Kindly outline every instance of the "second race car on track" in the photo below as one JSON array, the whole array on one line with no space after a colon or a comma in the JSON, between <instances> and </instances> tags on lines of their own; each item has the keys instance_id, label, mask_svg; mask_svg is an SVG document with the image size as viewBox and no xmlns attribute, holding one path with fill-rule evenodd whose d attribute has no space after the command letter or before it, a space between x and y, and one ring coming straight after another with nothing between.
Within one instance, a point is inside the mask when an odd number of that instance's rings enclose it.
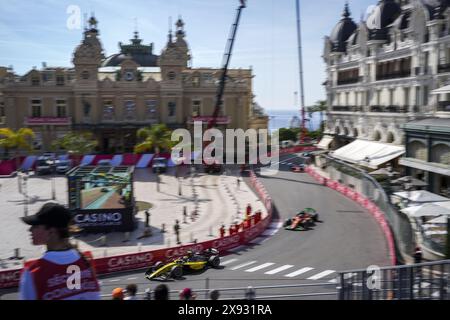
<instances>
[{"instance_id":1,"label":"second race car on track","mask_svg":"<svg viewBox=\"0 0 450 320\"><path fill-rule=\"evenodd\" d=\"M170 278L176 279L181 278L185 270L195 270L193 271L203 270L209 267L218 268L220 264L219 250L212 248L211 249L207 249L200 252L193 253L192 251L188 251L186 256L171 261L167 263L164 263L160 261L157 262L146 271L145 275L148 280L153 280L157 279L166 280Z\"/></svg>"},{"instance_id":2,"label":"second race car on track","mask_svg":"<svg viewBox=\"0 0 450 320\"><path fill-rule=\"evenodd\" d=\"M316 224L315 223L319 221L319 216L316 210L312 208L306 208L295 215L293 218L288 218L290 219L285 220L284 225L285 230L300 231L307 230Z\"/></svg>"}]
</instances>

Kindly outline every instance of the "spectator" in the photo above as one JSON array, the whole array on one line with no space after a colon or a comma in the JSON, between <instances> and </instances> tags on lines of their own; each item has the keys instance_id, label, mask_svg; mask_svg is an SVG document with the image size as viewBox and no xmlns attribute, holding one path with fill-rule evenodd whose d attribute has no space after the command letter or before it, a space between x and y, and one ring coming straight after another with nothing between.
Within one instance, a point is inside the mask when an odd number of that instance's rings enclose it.
<instances>
[{"instance_id":1,"label":"spectator","mask_svg":"<svg viewBox=\"0 0 450 320\"><path fill-rule=\"evenodd\" d=\"M423 256L421 248L417 246L415 249L414 258L414 262L415 264L419 264L422 263L422 254Z\"/></svg>"},{"instance_id":2,"label":"spectator","mask_svg":"<svg viewBox=\"0 0 450 320\"><path fill-rule=\"evenodd\" d=\"M246 218L247 220L250 215L252 211L252 208L250 204L248 204L246 208L245 220Z\"/></svg>"},{"instance_id":3,"label":"spectator","mask_svg":"<svg viewBox=\"0 0 450 320\"><path fill-rule=\"evenodd\" d=\"M154 300L169 300L169 292L168 288L165 284L161 284L157 286L154 291Z\"/></svg>"},{"instance_id":4,"label":"spectator","mask_svg":"<svg viewBox=\"0 0 450 320\"><path fill-rule=\"evenodd\" d=\"M112 292L112 300L124 300L124 290L121 288L115 288Z\"/></svg>"},{"instance_id":5,"label":"spectator","mask_svg":"<svg viewBox=\"0 0 450 320\"><path fill-rule=\"evenodd\" d=\"M210 292L210 296L211 300L219 300L220 294L221 293L217 290L213 290Z\"/></svg>"},{"instance_id":6,"label":"spectator","mask_svg":"<svg viewBox=\"0 0 450 320\"><path fill-rule=\"evenodd\" d=\"M47 252L39 259L25 265L20 281L19 295L21 300L100 300L100 288L93 268L88 258L87 258L70 244L69 240L70 234L70 224L72 217L70 211L63 206L55 203L46 203L36 214L21 218L24 222L32 227L28 230L31 232L33 245L46 245ZM51 286L51 279L55 279L68 276L67 281L59 281ZM81 282L81 286L76 285Z\"/></svg>"},{"instance_id":7,"label":"spectator","mask_svg":"<svg viewBox=\"0 0 450 320\"><path fill-rule=\"evenodd\" d=\"M138 300L136 296L138 289L137 285L135 284L128 284L126 288L126 293L127 295L124 300Z\"/></svg>"},{"instance_id":8,"label":"spectator","mask_svg":"<svg viewBox=\"0 0 450 320\"><path fill-rule=\"evenodd\" d=\"M151 294L151 289L149 288L148 287L145 291L144 300L150 300L152 299Z\"/></svg>"},{"instance_id":9,"label":"spectator","mask_svg":"<svg viewBox=\"0 0 450 320\"><path fill-rule=\"evenodd\" d=\"M189 288L184 288L180 293L180 300L195 300L196 298L196 294Z\"/></svg>"},{"instance_id":10,"label":"spectator","mask_svg":"<svg viewBox=\"0 0 450 320\"><path fill-rule=\"evenodd\" d=\"M178 245L181 244L179 236L180 228L181 228L179 224L179 220L176 220L174 227L174 231L176 236L176 240Z\"/></svg>"},{"instance_id":11,"label":"spectator","mask_svg":"<svg viewBox=\"0 0 450 320\"><path fill-rule=\"evenodd\" d=\"M222 225L219 230L220 235L220 239L221 238L225 237L225 225Z\"/></svg>"},{"instance_id":12,"label":"spectator","mask_svg":"<svg viewBox=\"0 0 450 320\"><path fill-rule=\"evenodd\" d=\"M254 289L252 288L254 287L248 286L245 292L245 299L248 300L255 300L256 296L256 293Z\"/></svg>"}]
</instances>

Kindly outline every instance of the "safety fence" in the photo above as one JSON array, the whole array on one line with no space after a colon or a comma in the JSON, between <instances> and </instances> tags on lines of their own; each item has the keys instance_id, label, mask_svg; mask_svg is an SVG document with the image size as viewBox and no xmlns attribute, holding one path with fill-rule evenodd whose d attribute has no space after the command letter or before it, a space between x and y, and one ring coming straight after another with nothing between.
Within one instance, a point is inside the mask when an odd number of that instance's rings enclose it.
<instances>
[{"instance_id":1,"label":"safety fence","mask_svg":"<svg viewBox=\"0 0 450 320\"><path fill-rule=\"evenodd\" d=\"M149 251L101 258L94 259L93 263L98 274L102 275L125 271L138 270L147 268L158 261L165 261L184 256L189 250L194 251L199 251L211 248L217 248L221 253L246 244L258 237L264 232L272 220L273 206L272 200L268 194L265 188L257 178L253 171L250 171L250 181L252 186L261 200L264 204L267 211L267 216L253 226L234 235L203 242L180 246ZM20 279L21 269L0 271L0 288L6 288L17 287Z\"/></svg>"},{"instance_id":2,"label":"safety fence","mask_svg":"<svg viewBox=\"0 0 450 320\"><path fill-rule=\"evenodd\" d=\"M389 267L367 270L354 270L342 272L338 272L339 294L339 300L450 300L450 260L444 261L434 262L403 266Z\"/></svg>"},{"instance_id":3,"label":"safety fence","mask_svg":"<svg viewBox=\"0 0 450 320\"><path fill-rule=\"evenodd\" d=\"M331 179L325 177L320 174L311 166L310 166L305 169L305 171L320 183L326 186L339 192L345 196L356 202L369 211L369 212L375 219L379 225L387 241L389 250L390 260L392 265L396 265L397 260L396 258L396 254L394 238L389 225L382 210L373 202L369 199L363 195L356 191L340 183Z\"/></svg>"},{"instance_id":4,"label":"safety fence","mask_svg":"<svg viewBox=\"0 0 450 320\"><path fill-rule=\"evenodd\" d=\"M236 287L216 287L199 289L195 289L196 300L210 300L212 291L217 291L220 296L220 300L273 300L280 299L284 300L291 299L299 299L303 298L308 299L318 298L323 299L336 299L338 295L338 292L336 288L336 283L312 283L310 284L299 284L258 286ZM135 294L140 298L146 300L150 300L154 299L155 290L147 290L147 291ZM170 290L167 298L175 300L179 299L179 290ZM100 296L106 300L112 298L110 293ZM206 279L207 284L211 279Z\"/></svg>"}]
</instances>

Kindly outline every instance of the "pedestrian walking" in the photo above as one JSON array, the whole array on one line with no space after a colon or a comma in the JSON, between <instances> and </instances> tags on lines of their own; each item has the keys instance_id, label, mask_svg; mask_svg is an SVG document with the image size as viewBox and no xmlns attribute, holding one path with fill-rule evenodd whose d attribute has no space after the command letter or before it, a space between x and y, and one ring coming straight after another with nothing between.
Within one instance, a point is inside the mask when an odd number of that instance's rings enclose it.
<instances>
[{"instance_id":1,"label":"pedestrian walking","mask_svg":"<svg viewBox=\"0 0 450 320\"><path fill-rule=\"evenodd\" d=\"M241 182L239 177L238 179L237 177L237 188L239 191L240 187L240 182Z\"/></svg>"},{"instance_id":2,"label":"pedestrian walking","mask_svg":"<svg viewBox=\"0 0 450 320\"><path fill-rule=\"evenodd\" d=\"M55 203L46 203L36 214L21 218L24 222L30 226L33 246L45 245L47 250L41 258L25 265L20 281L19 295L21 300L100 300L100 290L94 269L89 259L75 248L69 241L72 216L69 210L63 206ZM54 281L54 279L64 279L64 281Z\"/></svg>"},{"instance_id":3,"label":"pedestrian walking","mask_svg":"<svg viewBox=\"0 0 450 320\"><path fill-rule=\"evenodd\" d=\"M148 210L146 210L145 213L145 226L148 227L149 227L149 222L150 214Z\"/></svg>"},{"instance_id":4,"label":"pedestrian walking","mask_svg":"<svg viewBox=\"0 0 450 320\"><path fill-rule=\"evenodd\" d=\"M179 236L179 233L181 228L179 224L179 220L176 220L174 227L174 231L176 236L176 240L178 245L181 244Z\"/></svg>"},{"instance_id":5,"label":"pedestrian walking","mask_svg":"<svg viewBox=\"0 0 450 320\"><path fill-rule=\"evenodd\" d=\"M126 286L126 292L125 290L126 296L124 300L138 300L136 295L138 290L138 288L136 284L130 284Z\"/></svg>"},{"instance_id":6,"label":"pedestrian walking","mask_svg":"<svg viewBox=\"0 0 450 320\"><path fill-rule=\"evenodd\" d=\"M183 208L183 223L187 224L185 223L187 223L187 208L185 205Z\"/></svg>"}]
</instances>

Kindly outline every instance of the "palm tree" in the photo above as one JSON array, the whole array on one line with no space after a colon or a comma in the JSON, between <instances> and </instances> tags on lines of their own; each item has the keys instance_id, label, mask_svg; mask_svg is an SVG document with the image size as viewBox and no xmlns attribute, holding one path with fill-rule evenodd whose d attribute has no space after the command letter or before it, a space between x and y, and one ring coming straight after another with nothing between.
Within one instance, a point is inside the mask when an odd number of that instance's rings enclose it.
<instances>
[{"instance_id":1,"label":"palm tree","mask_svg":"<svg viewBox=\"0 0 450 320\"><path fill-rule=\"evenodd\" d=\"M17 162L16 165L18 170L20 163L19 164L20 159L18 153L19 149L20 150L32 151L32 140L34 139L35 135L32 129L28 128L22 128L16 131L14 131L8 128L0 128L0 146L4 148L4 152L5 158L8 154L9 150L16 150L16 158Z\"/></svg>"},{"instance_id":2,"label":"palm tree","mask_svg":"<svg viewBox=\"0 0 450 320\"><path fill-rule=\"evenodd\" d=\"M310 118L312 118L312 115L317 112L320 112L320 133L324 132L323 131L323 112L327 110L327 101L323 100L320 100L316 102L316 104L307 108L308 113Z\"/></svg>"},{"instance_id":3,"label":"palm tree","mask_svg":"<svg viewBox=\"0 0 450 320\"><path fill-rule=\"evenodd\" d=\"M142 153L153 149L157 155L163 150L170 150L174 146L174 142L171 139L171 132L166 125L162 124L158 124L153 126L149 128L142 128L137 131L137 136L142 142L138 143L135 147L135 153Z\"/></svg>"}]
</instances>

